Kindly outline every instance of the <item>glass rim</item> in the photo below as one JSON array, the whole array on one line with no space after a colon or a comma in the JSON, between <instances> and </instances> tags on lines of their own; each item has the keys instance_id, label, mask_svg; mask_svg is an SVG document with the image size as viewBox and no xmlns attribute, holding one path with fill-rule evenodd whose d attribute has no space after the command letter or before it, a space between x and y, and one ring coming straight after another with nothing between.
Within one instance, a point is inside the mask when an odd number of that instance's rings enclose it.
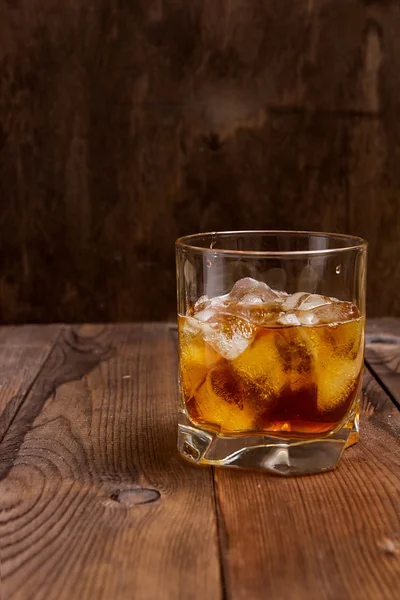
<instances>
[{"instance_id":1,"label":"glass rim","mask_svg":"<svg viewBox=\"0 0 400 600\"><path fill-rule=\"evenodd\" d=\"M230 231L216 231L192 234L186 235L178 238L175 242L176 248L184 249L185 248L194 251L207 253L211 252L216 255L233 256L250 256L264 258L270 257L319 256L330 255L357 250L366 250L368 245L367 241L360 237L347 234L301 230L234 230ZM292 236L298 234L303 235L311 235L333 239L337 238L348 241L351 245L334 248L303 250L238 250L200 246L196 245L196 241L201 238L210 237L210 239L216 236L250 235L253 234L283 235Z\"/></svg>"}]
</instances>

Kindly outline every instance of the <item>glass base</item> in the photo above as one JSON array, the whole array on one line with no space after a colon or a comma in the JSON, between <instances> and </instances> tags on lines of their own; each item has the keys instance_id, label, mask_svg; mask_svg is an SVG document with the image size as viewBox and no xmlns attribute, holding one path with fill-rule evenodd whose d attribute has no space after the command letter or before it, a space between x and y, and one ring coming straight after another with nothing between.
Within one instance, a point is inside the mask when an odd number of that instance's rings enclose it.
<instances>
[{"instance_id":1,"label":"glass base","mask_svg":"<svg viewBox=\"0 0 400 600\"><path fill-rule=\"evenodd\" d=\"M243 468L259 469L283 476L302 475L327 471L336 467L345 448L354 444L358 439L359 435L357 402L347 420L340 429L329 436L311 440L286 439L254 434L246 436L234 437L223 437L212 431L198 428L182 412L179 417L178 432L178 449L184 458L193 463L204 465L225 466Z\"/></svg>"}]
</instances>

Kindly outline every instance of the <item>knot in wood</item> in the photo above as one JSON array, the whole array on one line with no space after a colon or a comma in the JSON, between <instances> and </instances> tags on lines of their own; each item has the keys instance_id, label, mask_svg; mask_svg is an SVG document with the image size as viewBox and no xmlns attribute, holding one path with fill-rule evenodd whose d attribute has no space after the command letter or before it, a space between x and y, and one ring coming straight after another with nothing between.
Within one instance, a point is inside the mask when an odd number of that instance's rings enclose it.
<instances>
[{"instance_id":1,"label":"knot in wood","mask_svg":"<svg viewBox=\"0 0 400 600\"><path fill-rule=\"evenodd\" d=\"M153 489L143 488L136 488L131 490L118 491L111 495L111 499L119 503L124 504L127 506L131 506L150 503L156 501L160 498L160 494L157 490Z\"/></svg>"}]
</instances>

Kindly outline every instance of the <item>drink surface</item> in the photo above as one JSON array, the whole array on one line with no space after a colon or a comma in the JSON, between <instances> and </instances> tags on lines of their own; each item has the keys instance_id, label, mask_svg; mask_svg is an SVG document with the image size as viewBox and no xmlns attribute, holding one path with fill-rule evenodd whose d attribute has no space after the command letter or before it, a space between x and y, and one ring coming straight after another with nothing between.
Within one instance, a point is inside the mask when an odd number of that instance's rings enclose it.
<instances>
[{"instance_id":1,"label":"drink surface","mask_svg":"<svg viewBox=\"0 0 400 600\"><path fill-rule=\"evenodd\" d=\"M362 372L364 344L364 319L353 304L314 294L298 293L291 295L273 290L263 283L247 278L237 282L229 294L211 299L203 296L186 315L179 316L180 378L185 412L193 423L224 435L238 435L252 433L294 438L308 438L332 432L343 422L359 392Z\"/></svg>"}]
</instances>

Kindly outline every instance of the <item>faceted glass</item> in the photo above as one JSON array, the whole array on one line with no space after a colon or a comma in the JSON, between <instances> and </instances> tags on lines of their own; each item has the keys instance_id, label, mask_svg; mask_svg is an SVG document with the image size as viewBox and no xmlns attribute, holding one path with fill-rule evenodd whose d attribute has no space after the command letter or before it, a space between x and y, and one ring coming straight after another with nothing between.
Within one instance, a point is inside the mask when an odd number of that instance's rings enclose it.
<instances>
[{"instance_id":1,"label":"faceted glass","mask_svg":"<svg viewBox=\"0 0 400 600\"><path fill-rule=\"evenodd\" d=\"M178 447L184 457L195 463L257 468L285 475L324 471L336 466L345 447L357 441L359 433L359 404L363 364L365 315L366 242L358 238L334 234L295 232L252 231L200 234L177 240L178 318L181 401L180 405Z\"/></svg>"}]
</instances>

